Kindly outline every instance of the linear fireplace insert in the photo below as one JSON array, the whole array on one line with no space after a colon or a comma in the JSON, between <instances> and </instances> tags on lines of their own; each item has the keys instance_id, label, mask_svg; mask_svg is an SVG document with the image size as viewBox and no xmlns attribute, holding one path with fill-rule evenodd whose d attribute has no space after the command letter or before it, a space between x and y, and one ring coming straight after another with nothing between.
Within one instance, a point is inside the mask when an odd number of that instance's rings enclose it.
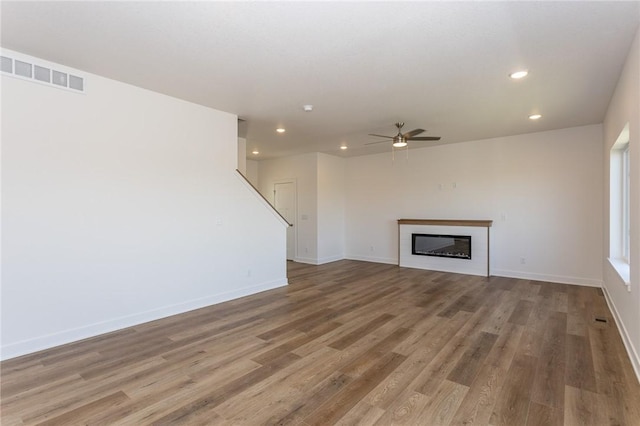
<instances>
[{"instance_id":1,"label":"linear fireplace insert","mask_svg":"<svg viewBox=\"0 0 640 426\"><path fill-rule=\"evenodd\" d=\"M412 234L412 255L419 255L465 259L471 259L471 236L451 235L425 234Z\"/></svg>"}]
</instances>

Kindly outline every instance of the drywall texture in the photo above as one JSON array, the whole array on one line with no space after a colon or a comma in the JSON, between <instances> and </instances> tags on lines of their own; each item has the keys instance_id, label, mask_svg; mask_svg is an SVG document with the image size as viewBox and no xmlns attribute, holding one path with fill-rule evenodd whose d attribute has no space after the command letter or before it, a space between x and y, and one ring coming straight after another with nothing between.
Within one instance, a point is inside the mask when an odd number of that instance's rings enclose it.
<instances>
[{"instance_id":1,"label":"drywall texture","mask_svg":"<svg viewBox=\"0 0 640 426\"><path fill-rule=\"evenodd\" d=\"M604 124L604 180L605 196L603 201L605 214L603 225L606 234L603 242L604 260L604 287L611 307L617 317L617 321L629 352L637 374L640 379L640 233L640 71L640 30L635 38L608 109ZM631 231L630 246L630 284L629 289L606 259L609 249L609 221L610 217L609 202L610 172L609 174L610 151L618 136L628 122L629 125L630 163L631 174L630 195L630 227Z\"/></svg>"},{"instance_id":2,"label":"drywall texture","mask_svg":"<svg viewBox=\"0 0 640 426\"><path fill-rule=\"evenodd\" d=\"M318 264L344 259L345 233L345 191L344 187L345 171L345 159L340 157L318 153L317 181L318 227L317 231L318 239Z\"/></svg>"},{"instance_id":3,"label":"drywall texture","mask_svg":"<svg viewBox=\"0 0 640 426\"><path fill-rule=\"evenodd\" d=\"M600 286L602 281L602 126L594 125L568 129L409 150L409 159L403 153L392 160L391 153L347 158L346 174L346 258L392 263L397 263L398 243L397 218L433 219L486 219L494 221L491 231L491 274L557 282Z\"/></svg>"},{"instance_id":4,"label":"drywall texture","mask_svg":"<svg viewBox=\"0 0 640 426\"><path fill-rule=\"evenodd\" d=\"M85 73L87 92L83 95L10 77L2 76L2 357L7 358L286 284L285 227L247 188L234 170L237 162L237 122L235 116Z\"/></svg>"}]
</instances>

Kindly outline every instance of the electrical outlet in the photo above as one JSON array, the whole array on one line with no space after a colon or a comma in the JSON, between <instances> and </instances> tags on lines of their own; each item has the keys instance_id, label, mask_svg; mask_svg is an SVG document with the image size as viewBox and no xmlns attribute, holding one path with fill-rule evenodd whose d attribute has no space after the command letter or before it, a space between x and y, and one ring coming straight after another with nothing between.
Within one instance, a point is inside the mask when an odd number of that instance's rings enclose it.
<instances>
[{"instance_id":1,"label":"electrical outlet","mask_svg":"<svg viewBox=\"0 0 640 426\"><path fill-rule=\"evenodd\" d=\"M522 265L526 264L526 259L525 257L521 257L520 260L520 264L524 264Z\"/></svg>"}]
</instances>

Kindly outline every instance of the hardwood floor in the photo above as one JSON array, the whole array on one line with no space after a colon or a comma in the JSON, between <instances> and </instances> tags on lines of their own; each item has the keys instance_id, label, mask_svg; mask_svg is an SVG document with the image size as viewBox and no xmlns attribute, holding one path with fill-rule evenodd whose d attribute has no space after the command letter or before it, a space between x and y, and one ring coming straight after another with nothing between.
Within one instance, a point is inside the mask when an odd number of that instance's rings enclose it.
<instances>
[{"instance_id":1,"label":"hardwood floor","mask_svg":"<svg viewBox=\"0 0 640 426\"><path fill-rule=\"evenodd\" d=\"M3 362L1 366L2 425L37 424L65 425L72 424L217 424L256 425L260 424L325 425L335 424L482 425L640 425L640 388L600 289L494 277L488 278L400 268L395 266L351 261L341 261L320 266L289 263L289 286Z\"/></svg>"}]
</instances>

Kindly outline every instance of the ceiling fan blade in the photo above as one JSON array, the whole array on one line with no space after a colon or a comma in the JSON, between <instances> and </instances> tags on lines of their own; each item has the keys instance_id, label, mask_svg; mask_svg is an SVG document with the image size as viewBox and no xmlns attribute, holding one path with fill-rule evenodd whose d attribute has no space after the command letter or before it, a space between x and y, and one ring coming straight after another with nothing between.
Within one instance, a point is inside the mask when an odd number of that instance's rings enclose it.
<instances>
[{"instance_id":1,"label":"ceiling fan blade","mask_svg":"<svg viewBox=\"0 0 640 426\"><path fill-rule=\"evenodd\" d=\"M408 132L402 135L406 138L408 139L421 133L425 132L425 130L423 129L415 129L413 130Z\"/></svg>"},{"instance_id":2,"label":"ceiling fan blade","mask_svg":"<svg viewBox=\"0 0 640 426\"><path fill-rule=\"evenodd\" d=\"M363 144L366 145L370 145L383 143L387 143L387 144L391 142L392 141L386 140L382 141L379 141L367 143Z\"/></svg>"},{"instance_id":3,"label":"ceiling fan blade","mask_svg":"<svg viewBox=\"0 0 640 426\"><path fill-rule=\"evenodd\" d=\"M411 138L407 138L408 140L413 141L436 141L441 139L441 137L413 137Z\"/></svg>"},{"instance_id":4,"label":"ceiling fan blade","mask_svg":"<svg viewBox=\"0 0 640 426\"><path fill-rule=\"evenodd\" d=\"M369 134L369 136L381 137L389 139L392 139L396 136L390 136L375 134Z\"/></svg>"}]
</instances>

